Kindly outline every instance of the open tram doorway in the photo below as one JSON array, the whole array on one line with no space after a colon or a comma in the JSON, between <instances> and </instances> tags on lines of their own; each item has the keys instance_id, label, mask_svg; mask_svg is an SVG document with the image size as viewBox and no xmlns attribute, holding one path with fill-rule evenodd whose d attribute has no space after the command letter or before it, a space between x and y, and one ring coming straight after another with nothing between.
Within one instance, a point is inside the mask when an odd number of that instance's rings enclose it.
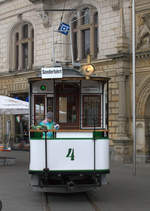
<instances>
[{"instance_id":1,"label":"open tram doorway","mask_svg":"<svg viewBox=\"0 0 150 211\"><path fill-rule=\"evenodd\" d=\"M62 127L67 129L68 128L72 128L79 129L79 125L80 119L79 117L80 113L80 100L79 96L80 90L80 84L78 83L66 83L63 82L56 84L55 90L56 94L56 122L60 125L61 129Z\"/></svg>"}]
</instances>

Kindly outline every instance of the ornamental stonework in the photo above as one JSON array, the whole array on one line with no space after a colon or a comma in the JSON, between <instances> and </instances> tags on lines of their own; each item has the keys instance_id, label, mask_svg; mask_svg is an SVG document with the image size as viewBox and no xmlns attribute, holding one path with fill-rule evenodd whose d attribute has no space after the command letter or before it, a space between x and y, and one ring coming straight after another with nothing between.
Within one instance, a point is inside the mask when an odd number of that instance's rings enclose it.
<instances>
[{"instance_id":1,"label":"ornamental stonework","mask_svg":"<svg viewBox=\"0 0 150 211\"><path fill-rule=\"evenodd\" d=\"M138 51L143 50L150 50L150 14L148 13L149 14L145 13L147 14L138 14L137 17L137 46L136 46Z\"/></svg>"}]
</instances>

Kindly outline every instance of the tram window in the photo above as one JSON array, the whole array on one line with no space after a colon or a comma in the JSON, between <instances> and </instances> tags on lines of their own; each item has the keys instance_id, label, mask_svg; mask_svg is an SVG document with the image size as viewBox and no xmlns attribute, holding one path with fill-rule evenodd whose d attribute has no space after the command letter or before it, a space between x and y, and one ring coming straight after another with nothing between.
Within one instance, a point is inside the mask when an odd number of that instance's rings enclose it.
<instances>
[{"instance_id":1,"label":"tram window","mask_svg":"<svg viewBox=\"0 0 150 211\"><path fill-rule=\"evenodd\" d=\"M62 123L66 123L67 121L67 97L59 97L59 122Z\"/></svg>"},{"instance_id":2,"label":"tram window","mask_svg":"<svg viewBox=\"0 0 150 211\"><path fill-rule=\"evenodd\" d=\"M47 100L47 112L51 111L52 113L53 111L53 98L52 97L48 97Z\"/></svg>"},{"instance_id":3,"label":"tram window","mask_svg":"<svg viewBox=\"0 0 150 211\"><path fill-rule=\"evenodd\" d=\"M78 128L79 126L79 88L78 84L58 84L56 88L56 104L57 102L56 111L56 120L61 126L61 128Z\"/></svg>"},{"instance_id":4,"label":"tram window","mask_svg":"<svg viewBox=\"0 0 150 211\"><path fill-rule=\"evenodd\" d=\"M82 118L83 116L82 122L82 126L85 127L101 127L101 96L83 96L83 109L82 114L83 112Z\"/></svg>"},{"instance_id":5,"label":"tram window","mask_svg":"<svg viewBox=\"0 0 150 211\"><path fill-rule=\"evenodd\" d=\"M65 97L59 97L59 122L62 123L75 123L77 119L77 115L76 100L74 97L75 96L69 96Z\"/></svg>"},{"instance_id":6,"label":"tram window","mask_svg":"<svg viewBox=\"0 0 150 211\"><path fill-rule=\"evenodd\" d=\"M45 96L43 95L36 95L34 98L34 124L39 124L39 122L43 120L45 117L45 108L44 110L45 106Z\"/></svg>"}]
</instances>

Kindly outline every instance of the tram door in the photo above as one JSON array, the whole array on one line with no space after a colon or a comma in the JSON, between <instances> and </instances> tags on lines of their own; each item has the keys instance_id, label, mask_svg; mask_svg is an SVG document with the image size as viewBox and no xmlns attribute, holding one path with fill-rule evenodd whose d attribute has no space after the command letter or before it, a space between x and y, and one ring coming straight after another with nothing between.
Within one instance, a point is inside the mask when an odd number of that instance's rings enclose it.
<instances>
[{"instance_id":1,"label":"tram door","mask_svg":"<svg viewBox=\"0 0 150 211\"><path fill-rule=\"evenodd\" d=\"M56 122L60 124L61 128L67 128L65 129L75 128L79 128L79 107L80 103L79 98L79 85L76 83L61 83L56 85Z\"/></svg>"}]
</instances>

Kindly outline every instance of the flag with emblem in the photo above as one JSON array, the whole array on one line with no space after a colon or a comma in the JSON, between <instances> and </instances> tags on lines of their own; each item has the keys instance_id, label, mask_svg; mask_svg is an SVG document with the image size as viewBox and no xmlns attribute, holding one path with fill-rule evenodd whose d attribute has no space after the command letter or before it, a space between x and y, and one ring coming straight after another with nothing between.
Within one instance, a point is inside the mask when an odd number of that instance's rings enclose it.
<instances>
[{"instance_id":1,"label":"flag with emblem","mask_svg":"<svg viewBox=\"0 0 150 211\"><path fill-rule=\"evenodd\" d=\"M70 29L70 25L62 22L62 24L61 22L58 29L58 33L59 32L65 35L68 35L68 33Z\"/></svg>"}]
</instances>

